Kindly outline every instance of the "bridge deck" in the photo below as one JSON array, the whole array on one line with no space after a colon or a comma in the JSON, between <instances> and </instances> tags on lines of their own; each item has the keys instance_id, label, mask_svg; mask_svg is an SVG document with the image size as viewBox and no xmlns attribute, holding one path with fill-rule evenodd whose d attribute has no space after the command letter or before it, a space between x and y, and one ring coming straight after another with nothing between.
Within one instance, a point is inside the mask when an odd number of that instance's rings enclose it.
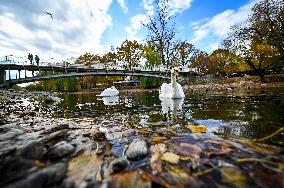
<instances>
[{"instance_id":1,"label":"bridge deck","mask_svg":"<svg viewBox=\"0 0 284 188\"><path fill-rule=\"evenodd\" d=\"M27 65L3 64L0 65L0 70L15 70L22 71L20 70L31 71L49 71L53 73L54 72L62 72L62 74L53 74L41 76L28 77L24 78L7 80L2 82L0 85L0 87L4 87L8 85L13 85L23 83L53 79L60 78L73 77L96 76L132 76L151 77L168 80L171 78L167 76L163 76L169 74L166 72L144 71L135 70L129 71L131 70L109 70L99 69L85 68L63 67L43 66Z\"/></svg>"}]
</instances>

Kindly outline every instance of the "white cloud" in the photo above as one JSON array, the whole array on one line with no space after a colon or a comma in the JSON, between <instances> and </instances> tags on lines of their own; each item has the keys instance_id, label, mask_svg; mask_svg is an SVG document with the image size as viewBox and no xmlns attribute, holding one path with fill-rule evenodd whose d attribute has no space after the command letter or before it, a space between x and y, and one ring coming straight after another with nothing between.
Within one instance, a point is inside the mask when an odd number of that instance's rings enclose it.
<instances>
[{"instance_id":1,"label":"white cloud","mask_svg":"<svg viewBox=\"0 0 284 188\"><path fill-rule=\"evenodd\" d=\"M208 37L215 37L216 39L217 40L210 45L209 44L210 50L215 50L218 46L217 44L224 38L229 31L230 27L235 24L238 23L245 21L248 17L248 16L251 12L251 9L253 6L258 0L255 0L241 7L237 10L226 10L218 14L211 18L212 19L207 20L208 18L198 21L192 23L193 29L194 31L192 39L190 42L194 44L196 44L203 40L204 40Z\"/></svg>"},{"instance_id":2,"label":"white cloud","mask_svg":"<svg viewBox=\"0 0 284 188\"><path fill-rule=\"evenodd\" d=\"M174 15L178 13L182 13L185 10L189 8L190 8L191 4L194 1L192 0L169 0L168 2L169 4L171 15Z\"/></svg>"},{"instance_id":3,"label":"white cloud","mask_svg":"<svg viewBox=\"0 0 284 188\"><path fill-rule=\"evenodd\" d=\"M149 21L149 16L152 16L154 13L154 9L155 9L153 0L143 0L141 4L144 9L145 9L145 13L143 13L137 14L132 17L130 21L131 22L130 26L126 26L125 29L125 31L131 36L129 37L134 37L141 28L142 28L143 24L147 24ZM173 15L181 13L185 10L188 9L193 1L194 0L170 0L168 1L169 7L170 15Z\"/></svg>"},{"instance_id":4,"label":"white cloud","mask_svg":"<svg viewBox=\"0 0 284 188\"><path fill-rule=\"evenodd\" d=\"M125 0L117 0L122 9L123 9L124 13L127 13L128 11L128 7L126 5Z\"/></svg>"},{"instance_id":5,"label":"white cloud","mask_svg":"<svg viewBox=\"0 0 284 188\"><path fill-rule=\"evenodd\" d=\"M63 0L59 1L55 0L45 1L39 1L35 2L31 0L27 2L16 1L4 1L0 6L0 49L1 55L13 54L24 54L31 52L42 57L59 57L64 58L72 56L76 56L86 52L103 53L104 51L104 47L101 42L103 33L110 27L112 26L112 19L108 12L112 0L97 1ZM47 14L44 12L51 12L53 19Z\"/></svg>"}]
</instances>

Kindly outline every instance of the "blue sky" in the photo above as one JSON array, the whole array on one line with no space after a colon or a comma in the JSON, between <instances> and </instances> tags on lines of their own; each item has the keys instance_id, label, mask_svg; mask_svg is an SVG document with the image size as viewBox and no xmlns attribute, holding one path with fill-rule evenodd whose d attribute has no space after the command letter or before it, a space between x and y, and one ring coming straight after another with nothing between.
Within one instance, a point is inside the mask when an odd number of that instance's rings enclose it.
<instances>
[{"instance_id":1,"label":"blue sky","mask_svg":"<svg viewBox=\"0 0 284 188\"><path fill-rule=\"evenodd\" d=\"M77 56L86 52L102 54L110 50L111 45L118 46L126 39L134 39L144 43L147 32L141 23L148 23L147 17L153 14L154 9L153 0L53 0L46 1L32 0L0 0L0 58L5 55L24 56L29 52L36 54L43 58L47 59L53 57L64 59ZM210 52L217 48L220 42L225 36L230 26L236 23L244 21L250 13L251 8L257 0L169 0L172 14L176 15L175 22L177 33L177 39L183 40L187 40L192 43L198 48ZM53 19L47 14L44 12L51 12Z\"/></svg>"}]
</instances>

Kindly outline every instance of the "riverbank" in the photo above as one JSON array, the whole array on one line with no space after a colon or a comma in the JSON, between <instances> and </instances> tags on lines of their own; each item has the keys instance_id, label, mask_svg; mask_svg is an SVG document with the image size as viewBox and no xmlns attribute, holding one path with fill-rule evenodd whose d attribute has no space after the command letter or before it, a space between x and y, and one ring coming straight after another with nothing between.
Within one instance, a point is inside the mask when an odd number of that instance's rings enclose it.
<instances>
[{"instance_id":1,"label":"riverbank","mask_svg":"<svg viewBox=\"0 0 284 188\"><path fill-rule=\"evenodd\" d=\"M206 127L194 125L183 126L176 124L169 127L160 127L156 129L149 127L141 127L133 122L130 117L105 117L101 119L87 118L55 118L53 114L59 100L55 94L44 92L33 92L0 90L0 154L1 164L0 187L94 187L98 186L107 187L216 187L224 186L231 187L281 187L283 183L283 145L269 145L265 143L269 138L251 141L243 139L222 136L208 137L201 132L206 132Z\"/></svg>"}]
</instances>

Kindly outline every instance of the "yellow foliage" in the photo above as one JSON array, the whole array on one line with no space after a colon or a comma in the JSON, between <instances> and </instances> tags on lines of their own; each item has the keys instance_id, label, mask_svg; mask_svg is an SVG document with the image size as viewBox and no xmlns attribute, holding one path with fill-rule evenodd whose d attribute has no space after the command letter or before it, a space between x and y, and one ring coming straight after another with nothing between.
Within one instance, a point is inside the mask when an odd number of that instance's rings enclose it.
<instances>
[{"instance_id":1,"label":"yellow foliage","mask_svg":"<svg viewBox=\"0 0 284 188\"><path fill-rule=\"evenodd\" d=\"M192 124L185 126L193 132L191 133L206 133L208 129L205 125L195 125Z\"/></svg>"}]
</instances>

